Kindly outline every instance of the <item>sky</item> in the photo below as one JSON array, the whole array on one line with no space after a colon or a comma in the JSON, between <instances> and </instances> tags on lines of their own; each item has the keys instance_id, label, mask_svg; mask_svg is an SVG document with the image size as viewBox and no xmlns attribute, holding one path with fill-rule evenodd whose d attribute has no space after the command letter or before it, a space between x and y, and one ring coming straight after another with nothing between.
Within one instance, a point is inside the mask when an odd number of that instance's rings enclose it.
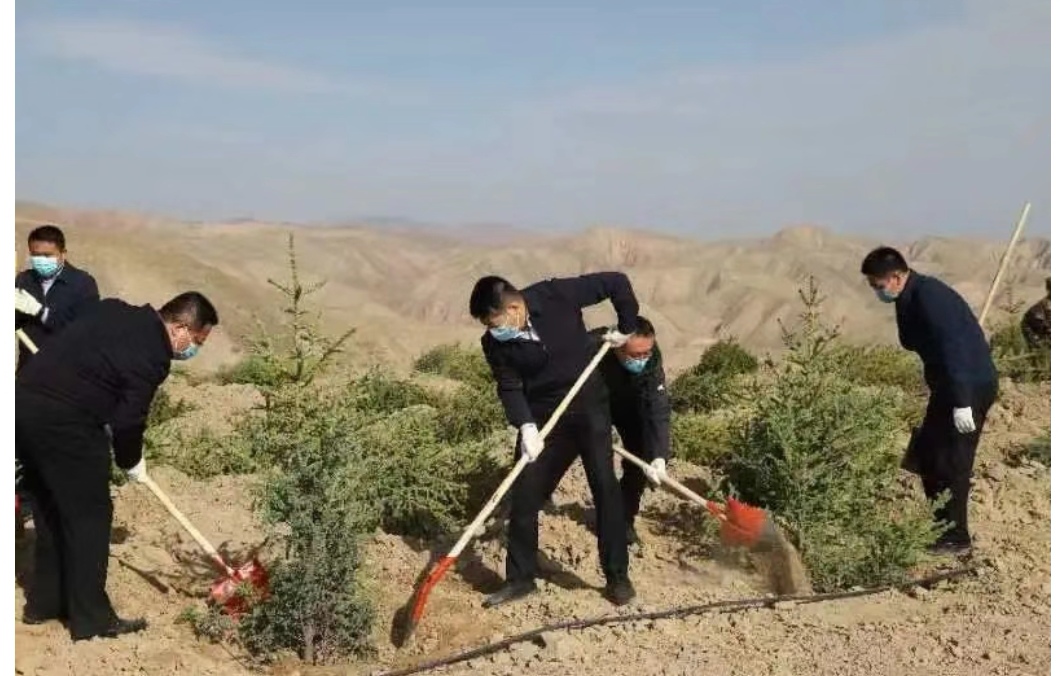
<instances>
[{"instance_id":1,"label":"sky","mask_svg":"<svg viewBox=\"0 0 1060 676\"><path fill-rule=\"evenodd\" d=\"M193 219L254 218L299 221L389 217L432 223L504 223L533 228L568 229L607 225L720 237L765 235L792 224L814 223L842 232L898 237L932 234L1006 237L1024 201L1033 203L1027 235L1047 236L1050 215L1049 0L753 0L538 2L536 8L502 1L465 3L243 0L93 0L53 0L16 5L16 189L18 198L72 206L134 209Z\"/></svg>"}]
</instances>

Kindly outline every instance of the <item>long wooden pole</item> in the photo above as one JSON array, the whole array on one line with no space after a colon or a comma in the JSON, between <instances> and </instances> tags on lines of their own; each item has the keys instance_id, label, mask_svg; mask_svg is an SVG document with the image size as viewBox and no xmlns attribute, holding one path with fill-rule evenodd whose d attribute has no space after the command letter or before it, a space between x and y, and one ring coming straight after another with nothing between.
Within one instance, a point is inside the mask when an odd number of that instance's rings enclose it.
<instances>
[{"instance_id":1,"label":"long wooden pole","mask_svg":"<svg viewBox=\"0 0 1060 676\"><path fill-rule=\"evenodd\" d=\"M1027 201L1023 207L1006 250L1003 255L978 319L980 326L985 328L985 319L994 299L1013 252L1025 226L1031 204Z\"/></svg>"}]
</instances>

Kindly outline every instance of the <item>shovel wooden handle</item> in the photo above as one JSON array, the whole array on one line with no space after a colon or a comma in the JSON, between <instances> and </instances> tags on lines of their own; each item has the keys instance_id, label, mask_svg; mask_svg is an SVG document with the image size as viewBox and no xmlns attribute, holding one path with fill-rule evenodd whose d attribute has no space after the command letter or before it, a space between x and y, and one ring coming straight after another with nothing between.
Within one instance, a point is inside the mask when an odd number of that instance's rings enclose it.
<instances>
[{"instance_id":1,"label":"shovel wooden handle","mask_svg":"<svg viewBox=\"0 0 1060 676\"><path fill-rule=\"evenodd\" d=\"M152 492L169 512L197 542L200 546L216 563L223 568L230 577L236 573L226 564L216 549L171 501L168 497L149 476L144 476L140 481Z\"/></svg>"},{"instance_id":2,"label":"shovel wooden handle","mask_svg":"<svg viewBox=\"0 0 1060 676\"><path fill-rule=\"evenodd\" d=\"M1031 205L1028 201L1022 209L1007 247L1004 252L984 303L979 315L978 320L981 327L985 328L985 321L1006 270L1012 254L1025 226Z\"/></svg>"},{"instance_id":3,"label":"shovel wooden handle","mask_svg":"<svg viewBox=\"0 0 1060 676\"><path fill-rule=\"evenodd\" d=\"M724 521L724 508L721 504L707 500L682 484L667 475L663 477L663 483L693 502L707 509L713 515ZM652 468L648 463L618 445L614 445L613 450L624 459L634 464L647 474Z\"/></svg>"},{"instance_id":4,"label":"shovel wooden handle","mask_svg":"<svg viewBox=\"0 0 1060 676\"><path fill-rule=\"evenodd\" d=\"M16 334L19 339L31 353L35 354L39 352L37 345L32 340L24 331L23 329L17 329Z\"/></svg>"},{"instance_id":5,"label":"shovel wooden handle","mask_svg":"<svg viewBox=\"0 0 1060 676\"><path fill-rule=\"evenodd\" d=\"M496 507L524 468L528 463L528 459L521 455L518 461L493 494L447 555L451 559L458 557L476 532ZM610 344L606 340L557 407L541 431L541 439L545 439L555 426L560 418L591 374L610 348Z\"/></svg>"}]
</instances>

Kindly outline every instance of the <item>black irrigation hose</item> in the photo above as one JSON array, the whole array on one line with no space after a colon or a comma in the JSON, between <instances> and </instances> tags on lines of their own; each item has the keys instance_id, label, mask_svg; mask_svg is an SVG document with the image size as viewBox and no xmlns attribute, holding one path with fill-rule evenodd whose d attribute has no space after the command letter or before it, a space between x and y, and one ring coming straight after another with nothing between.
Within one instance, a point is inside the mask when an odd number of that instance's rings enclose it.
<instances>
[{"instance_id":1,"label":"black irrigation hose","mask_svg":"<svg viewBox=\"0 0 1060 676\"><path fill-rule=\"evenodd\" d=\"M385 672L376 676L407 676L474 659L497 652L517 643L535 639L548 632L579 629L624 622L683 617L713 611L736 611L771 606L781 602L793 602L799 605L882 593L891 589L906 589L919 586L926 588L943 581L965 576L976 571L978 567L969 566L897 584L866 589L807 595L773 596L748 599L723 601L627 615L608 615L593 619L568 621L545 626L507 638L503 640L402 669Z\"/></svg>"}]
</instances>

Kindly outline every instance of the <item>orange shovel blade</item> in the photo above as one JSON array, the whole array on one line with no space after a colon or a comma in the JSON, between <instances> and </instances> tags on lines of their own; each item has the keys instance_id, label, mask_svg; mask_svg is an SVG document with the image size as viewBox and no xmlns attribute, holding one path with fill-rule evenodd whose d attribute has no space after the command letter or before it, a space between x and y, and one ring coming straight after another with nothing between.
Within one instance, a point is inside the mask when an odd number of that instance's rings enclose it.
<instances>
[{"instance_id":1,"label":"orange shovel blade","mask_svg":"<svg viewBox=\"0 0 1060 676\"><path fill-rule=\"evenodd\" d=\"M768 513L763 509L745 504L729 496L726 500L725 518L720 527L720 538L723 543L730 546L753 547L760 542L768 522Z\"/></svg>"},{"instance_id":2,"label":"orange shovel blade","mask_svg":"<svg viewBox=\"0 0 1060 676\"><path fill-rule=\"evenodd\" d=\"M269 589L268 573L256 558L235 570L232 576L219 579L211 586L210 599L225 609L226 613L236 618L248 611L252 601L267 598Z\"/></svg>"}]
</instances>

